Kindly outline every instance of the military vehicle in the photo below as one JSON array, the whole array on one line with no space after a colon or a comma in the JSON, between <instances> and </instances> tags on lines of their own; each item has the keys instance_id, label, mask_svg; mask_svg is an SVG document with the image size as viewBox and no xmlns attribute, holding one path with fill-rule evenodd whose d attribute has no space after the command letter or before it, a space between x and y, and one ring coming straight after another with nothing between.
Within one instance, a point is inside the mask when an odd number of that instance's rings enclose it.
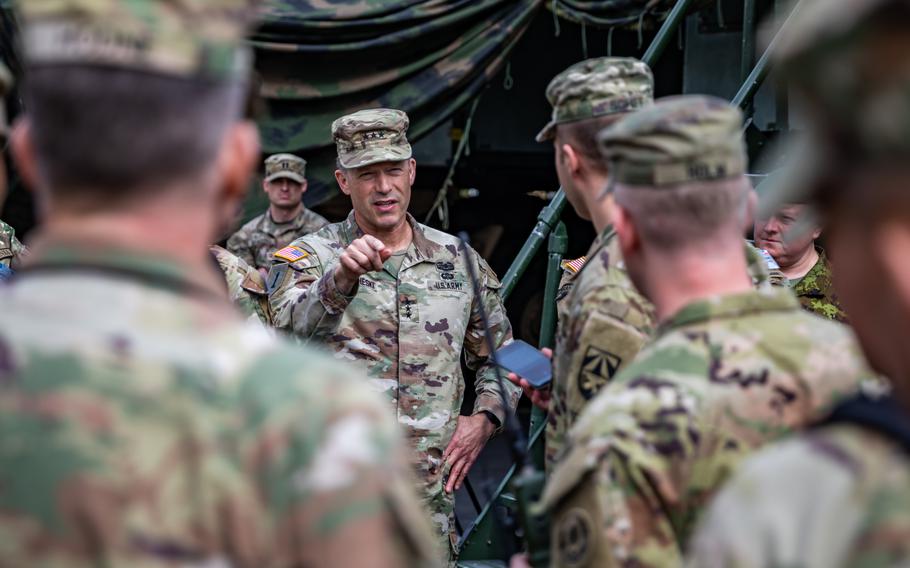
<instances>
[{"instance_id":1,"label":"military vehicle","mask_svg":"<svg viewBox=\"0 0 910 568\"><path fill-rule=\"evenodd\" d=\"M503 291L517 337L542 346L552 344L555 325L554 299L562 258L583 255L594 237L592 229L568 208L555 176L551 145L534 143L534 135L548 121L550 109L543 94L550 78L572 63L590 57L613 55L641 57L654 68L656 96L703 92L732 100L746 111L745 129L753 164L774 163L778 135L790 130L791 116L786 89L765 79L776 35L794 4L777 0L382 0L369 1L270 0L262 27L249 39L256 50L258 76L250 106L260 126L264 153L291 152L307 158L310 187L304 201L332 221L346 216L350 202L336 189L330 123L338 116L362 108L385 106L408 111L418 170L411 210L419 220L451 232L467 230L474 245L504 279ZM543 416L523 405L519 411L531 445L524 475L512 466L513 455L502 441L489 444L457 500L462 565L505 560L517 547L519 503L532 499L540 481ZM13 177L10 198L0 216L25 235L34 223L29 195ZM0 0L0 55L20 77L15 47L16 24L8 0ZM248 220L268 205L256 180L244 214ZM531 559L535 566L546 564L545 535L532 537ZM14 115L20 108L14 95L9 102ZM765 171L753 165L757 178Z\"/></svg>"}]
</instances>

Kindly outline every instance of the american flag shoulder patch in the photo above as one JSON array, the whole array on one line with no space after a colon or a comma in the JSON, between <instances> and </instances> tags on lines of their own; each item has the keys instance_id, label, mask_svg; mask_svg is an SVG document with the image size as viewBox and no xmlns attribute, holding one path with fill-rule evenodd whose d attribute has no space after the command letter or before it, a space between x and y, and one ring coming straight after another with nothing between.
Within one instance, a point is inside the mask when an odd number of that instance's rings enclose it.
<instances>
[{"instance_id":1,"label":"american flag shoulder patch","mask_svg":"<svg viewBox=\"0 0 910 568\"><path fill-rule=\"evenodd\" d=\"M288 246L272 253L274 257L289 262L296 262L309 256L309 253L303 249L295 246Z\"/></svg>"},{"instance_id":2,"label":"american flag shoulder patch","mask_svg":"<svg viewBox=\"0 0 910 568\"><path fill-rule=\"evenodd\" d=\"M561 265L564 270L572 274L577 274L582 268L585 264L587 259L586 255L574 260L567 260L563 261Z\"/></svg>"}]
</instances>

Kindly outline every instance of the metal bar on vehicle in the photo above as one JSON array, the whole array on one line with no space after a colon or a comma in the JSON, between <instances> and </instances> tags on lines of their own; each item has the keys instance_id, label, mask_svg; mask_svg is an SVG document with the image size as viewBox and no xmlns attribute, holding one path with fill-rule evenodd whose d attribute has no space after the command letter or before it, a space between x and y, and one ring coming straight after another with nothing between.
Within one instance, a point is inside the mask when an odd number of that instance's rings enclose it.
<instances>
[{"instance_id":1,"label":"metal bar on vehicle","mask_svg":"<svg viewBox=\"0 0 910 568\"><path fill-rule=\"evenodd\" d=\"M782 34L786 31L793 20L795 15L802 4L802 0L794 6L786 21L781 26L755 66L744 82L739 90L732 100L731 103L741 108L746 108L752 101L754 97L767 75L770 69L770 62L776 50Z\"/></svg>"},{"instance_id":2,"label":"metal bar on vehicle","mask_svg":"<svg viewBox=\"0 0 910 568\"><path fill-rule=\"evenodd\" d=\"M642 58L642 60L652 68L662 54L679 25L686 15L690 6L691 6L694 0L678 0L665 19L661 27L655 36Z\"/></svg>"},{"instance_id":3,"label":"metal bar on vehicle","mask_svg":"<svg viewBox=\"0 0 910 568\"><path fill-rule=\"evenodd\" d=\"M755 49L756 25L756 0L744 0L743 11L741 65L741 81L746 79L753 65Z\"/></svg>"},{"instance_id":4,"label":"metal bar on vehicle","mask_svg":"<svg viewBox=\"0 0 910 568\"><path fill-rule=\"evenodd\" d=\"M538 216L538 221L536 225L503 278L500 294L503 300L507 299L516 286L518 281L527 269L542 246L549 233L559 220L566 201L564 192L561 187L548 205L544 207Z\"/></svg>"}]
</instances>

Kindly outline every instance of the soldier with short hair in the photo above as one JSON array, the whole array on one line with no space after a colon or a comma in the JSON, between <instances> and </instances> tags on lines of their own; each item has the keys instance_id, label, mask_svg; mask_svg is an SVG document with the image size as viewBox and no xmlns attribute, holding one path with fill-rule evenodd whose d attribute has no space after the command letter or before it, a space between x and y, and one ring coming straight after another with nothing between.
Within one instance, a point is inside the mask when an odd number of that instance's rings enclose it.
<instances>
[{"instance_id":1,"label":"soldier with short hair","mask_svg":"<svg viewBox=\"0 0 910 568\"><path fill-rule=\"evenodd\" d=\"M786 566L796 568L902 566L910 564L910 356L907 345L910 322L907 251L910 246L910 61L905 55L910 49L910 4L905 0L872 0L810 3L796 15L776 54L779 71L807 111L808 158L788 167L775 194L769 194L764 208L771 212L784 202L805 202L826 226L828 247L837 260L835 283L871 366L891 380L893 393L867 392L840 405L828 418L801 435L767 448L746 462L715 499L692 543L691 566L701 568L766 568Z\"/></svg>"},{"instance_id":2,"label":"soldier with short hair","mask_svg":"<svg viewBox=\"0 0 910 568\"><path fill-rule=\"evenodd\" d=\"M269 156L265 161L265 176L261 185L269 200L269 207L267 211L247 222L227 240L227 250L258 270L265 276L271 264L273 252L286 246L299 237L315 232L329 224L325 218L304 206L302 197L309 185L305 176L306 160L292 154L282 153Z\"/></svg>"},{"instance_id":3,"label":"soldier with short hair","mask_svg":"<svg viewBox=\"0 0 910 568\"><path fill-rule=\"evenodd\" d=\"M407 435L425 503L431 511L433 526L442 545L454 554L454 490L458 488L487 441L516 405L521 390L506 382L506 408L484 338L485 328L480 313L481 304L489 317L490 331L497 348L510 342L513 334L499 294L500 282L485 261L470 248L467 259L457 238L419 223L407 212L417 168L406 134L410 120L403 111L391 109L367 109L334 120L332 134L337 146L339 169L334 173L342 192L351 197L353 209L347 219L298 240L274 254L276 262L269 274L270 299L276 326L332 351L336 359L354 363L366 371L375 390L385 393ZM466 384L461 369L462 356L476 372L476 399L471 416L459 416ZM481 280L481 296L475 296L467 264L472 263Z\"/></svg>"},{"instance_id":4,"label":"soldier with short hair","mask_svg":"<svg viewBox=\"0 0 910 568\"><path fill-rule=\"evenodd\" d=\"M358 375L317 354L278 341L259 324L245 322L232 307L209 254L209 243L224 231L242 199L259 153L257 127L242 116L253 54L244 39L258 3L253 0L25 0L18 4L28 81L23 92L28 114L13 132L11 146L24 180L34 189L45 213L28 264L0 289L0 563L12 566L419 566L432 563L432 549L391 416Z\"/></svg>"},{"instance_id":5,"label":"soldier with short hair","mask_svg":"<svg viewBox=\"0 0 910 568\"><path fill-rule=\"evenodd\" d=\"M747 218L750 186L746 178L746 153L741 135L742 113L722 100L699 96L666 98L617 122L600 135L600 148L611 169L608 189L615 197L614 225L627 272L638 289L653 303L659 325L651 342L591 400L570 434L568 449L547 484L542 501L551 514L553 561L557 566L677 566L681 561L686 541L705 503L741 459L764 443L813 421L840 398L855 391L868 372L848 329L803 312L789 291L769 287L756 290L748 275L741 234Z\"/></svg>"}]
</instances>

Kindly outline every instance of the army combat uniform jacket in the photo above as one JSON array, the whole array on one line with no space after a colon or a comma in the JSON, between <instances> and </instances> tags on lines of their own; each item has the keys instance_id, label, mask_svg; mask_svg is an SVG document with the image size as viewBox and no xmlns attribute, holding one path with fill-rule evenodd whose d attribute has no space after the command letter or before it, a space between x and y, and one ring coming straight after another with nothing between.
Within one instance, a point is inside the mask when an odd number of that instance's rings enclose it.
<instances>
[{"instance_id":1,"label":"army combat uniform jacket","mask_svg":"<svg viewBox=\"0 0 910 568\"><path fill-rule=\"evenodd\" d=\"M549 481L542 501L552 514L552 541L557 566L676 566L681 563L683 548L704 505L743 457L765 443L817 419L839 399L854 392L861 380L871 376L848 329L803 312L789 290L768 289L693 302L657 328L655 338L628 367L619 373L587 407L570 435L569 448Z\"/></svg>"},{"instance_id":2,"label":"army combat uniform jacket","mask_svg":"<svg viewBox=\"0 0 910 568\"><path fill-rule=\"evenodd\" d=\"M509 408L503 410L494 369L487 361L488 354L478 305L483 302L497 347L512 341L511 328L498 292L501 285L492 271L474 250L470 253L481 282L482 297L476 298L457 238L417 223L409 214L414 238L396 275L388 269L363 275L350 295L344 295L335 287L334 272L340 255L351 242L364 234L355 222L353 211L344 222L333 224L312 235L299 239L275 256L285 261L275 265L269 275L270 300L277 327L332 350L336 359L359 364L366 371L375 390L384 393L395 410L414 451L415 468L425 485L425 498L435 512L434 500L448 500L442 488L445 472L442 456L455 430L465 388L461 367L462 353L470 367L476 369L474 413L487 411L503 423L506 412L512 412L520 395L519 387L506 383ZM438 510L451 510L451 501ZM440 527L448 533L454 527Z\"/></svg>"},{"instance_id":3,"label":"army combat uniform jacket","mask_svg":"<svg viewBox=\"0 0 910 568\"><path fill-rule=\"evenodd\" d=\"M626 271L614 230L609 226L593 243L581 268L563 281L560 289L569 291L558 304L559 325L554 361L554 372L546 437L547 472L551 474L565 447L568 433L587 404L613 376L633 360L653 332L656 323L652 304L636 290ZM750 277L758 290L774 285L785 285L785 279L772 276L777 273L754 246L744 242L744 252Z\"/></svg>"},{"instance_id":4,"label":"army combat uniform jacket","mask_svg":"<svg viewBox=\"0 0 910 568\"><path fill-rule=\"evenodd\" d=\"M267 326L272 326L271 312L264 279L260 273L240 258L219 246L211 246L210 250L225 278L228 290L228 296L244 315L249 316Z\"/></svg>"},{"instance_id":5,"label":"army combat uniform jacket","mask_svg":"<svg viewBox=\"0 0 910 568\"><path fill-rule=\"evenodd\" d=\"M300 214L292 220L284 223L277 223L273 221L268 210L261 215L254 218L245 224L228 239L227 246L228 250L239 257L252 267L269 269L272 263L272 253L286 246L297 238L317 231L330 223L325 218L305 207Z\"/></svg>"},{"instance_id":6,"label":"army combat uniform jacket","mask_svg":"<svg viewBox=\"0 0 910 568\"><path fill-rule=\"evenodd\" d=\"M325 357L278 341L259 324L242 321L218 286L215 268L205 264L195 271L131 251L68 246L42 248L0 293L0 414L3 436L0 453L0 564L6 566L216 566L255 567L332 565L364 520L379 517L397 528L390 543L375 535L358 535L364 561L377 551L393 551L403 563L418 567L434 554L403 453L383 402L363 388L361 377Z\"/></svg>"}]
</instances>

